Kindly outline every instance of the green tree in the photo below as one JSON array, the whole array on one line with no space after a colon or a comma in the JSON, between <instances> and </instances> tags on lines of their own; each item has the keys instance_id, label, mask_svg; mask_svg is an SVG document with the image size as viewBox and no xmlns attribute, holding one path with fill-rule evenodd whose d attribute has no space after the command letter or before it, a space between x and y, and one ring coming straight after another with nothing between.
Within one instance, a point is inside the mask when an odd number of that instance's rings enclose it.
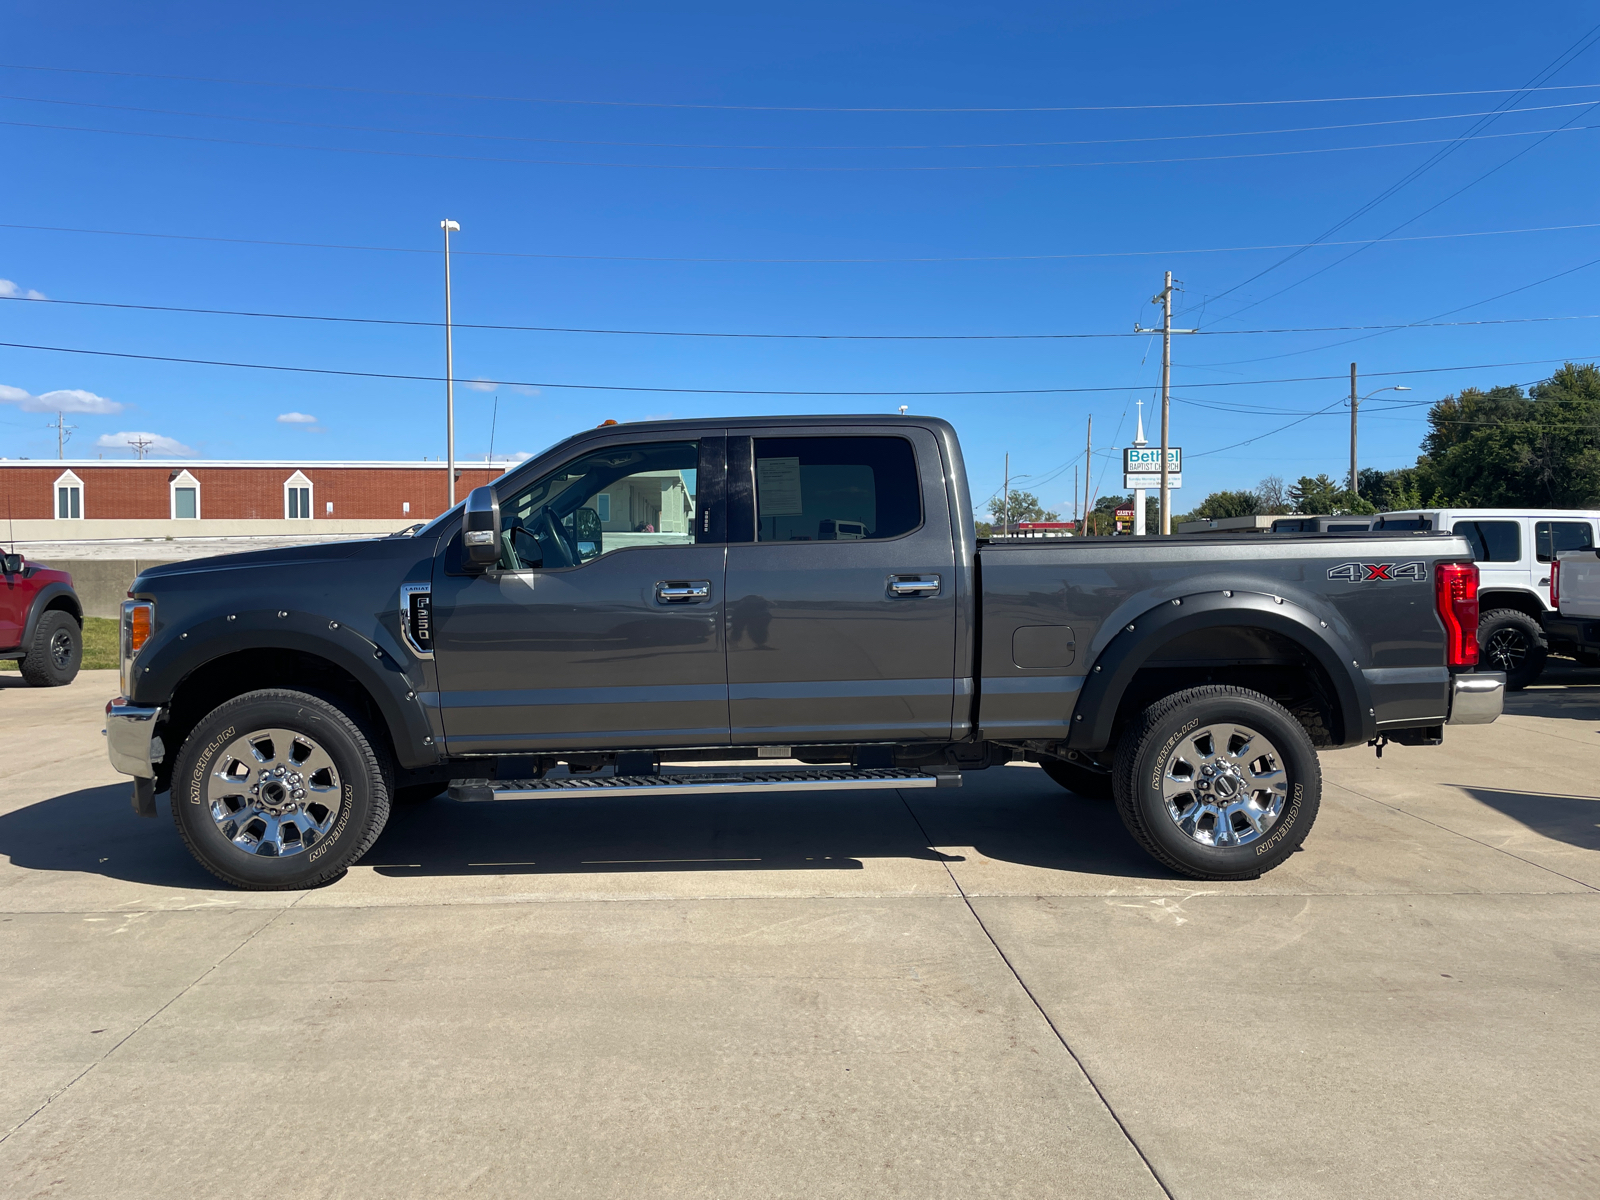
<instances>
[{"instance_id":1,"label":"green tree","mask_svg":"<svg viewBox=\"0 0 1600 1200\"><path fill-rule=\"evenodd\" d=\"M1111 494L1097 499L1091 513L1088 533L1108 535L1115 531L1115 513L1118 508L1133 508L1134 498L1131 494ZM1159 533L1159 499L1146 494L1146 533Z\"/></svg>"},{"instance_id":2,"label":"green tree","mask_svg":"<svg viewBox=\"0 0 1600 1200\"><path fill-rule=\"evenodd\" d=\"M1591 507L1600 497L1600 371L1592 364L1566 364L1549 379L1533 386L1525 395L1520 387L1503 385L1485 391L1471 387L1437 402L1428 413L1429 428L1416 469L1418 492L1429 503L1475 506Z\"/></svg>"},{"instance_id":3,"label":"green tree","mask_svg":"<svg viewBox=\"0 0 1600 1200\"><path fill-rule=\"evenodd\" d=\"M1009 495L1009 507L1004 493L997 494L988 501L988 510L992 521L991 528L1006 523L1013 527L1020 522L1055 522L1061 520L1055 511L1046 510L1032 493L1013 489Z\"/></svg>"},{"instance_id":4,"label":"green tree","mask_svg":"<svg viewBox=\"0 0 1600 1200\"><path fill-rule=\"evenodd\" d=\"M1257 506L1256 513L1263 515L1283 515L1289 512L1288 499L1283 479L1275 475L1271 475L1260 481L1255 490Z\"/></svg>"},{"instance_id":5,"label":"green tree","mask_svg":"<svg viewBox=\"0 0 1600 1200\"><path fill-rule=\"evenodd\" d=\"M1333 515L1344 511L1341 502L1349 499L1347 492L1339 487L1327 474L1323 473L1313 477L1303 476L1287 491L1293 513L1312 515Z\"/></svg>"},{"instance_id":6,"label":"green tree","mask_svg":"<svg viewBox=\"0 0 1600 1200\"><path fill-rule=\"evenodd\" d=\"M1186 518L1192 520L1254 516L1261 510L1256 492L1248 490L1211 492Z\"/></svg>"}]
</instances>

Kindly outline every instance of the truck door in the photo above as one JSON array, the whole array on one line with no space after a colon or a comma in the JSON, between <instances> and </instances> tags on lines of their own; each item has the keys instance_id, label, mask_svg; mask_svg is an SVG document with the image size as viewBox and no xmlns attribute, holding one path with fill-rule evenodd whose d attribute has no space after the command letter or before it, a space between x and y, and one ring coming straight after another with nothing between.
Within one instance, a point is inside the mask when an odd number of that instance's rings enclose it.
<instances>
[{"instance_id":1,"label":"truck door","mask_svg":"<svg viewBox=\"0 0 1600 1200\"><path fill-rule=\"evenodd\" d=\"M722 745L729 736L722 616L725 552L721 506L725 442L721 436L664 441L623 435L514 489L499 492L503 541L497 568L477 575L462 571L459 532L435 562L432 600L435 656L446 737L451 754L565 749Z\"/></svg>"},{"instance_id":2,"label":"truck door","mask_svg":"<svg viewBox=\"0 0 1600 1200\"><path fill-rule=\"evenodd\" d=\"M940 451L931 433L915 428L861 426L846 433L835 429L730 430L727 637L730 718L734 743L786 744L948 738L951 734L957 605L952 528Z\"/></svg>"}]
</instances>

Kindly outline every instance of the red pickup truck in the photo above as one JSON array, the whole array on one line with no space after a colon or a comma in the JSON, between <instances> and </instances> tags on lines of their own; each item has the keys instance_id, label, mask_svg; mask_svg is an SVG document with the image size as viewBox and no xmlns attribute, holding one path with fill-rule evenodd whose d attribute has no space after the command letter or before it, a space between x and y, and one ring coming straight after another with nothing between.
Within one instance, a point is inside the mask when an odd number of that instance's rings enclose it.
<instances>
[{"instance_id":1,"label":"red pickup truck","mask_svg":"<svg viewBox=\"0 0 1600 1200\"><path fill-rule=\"evenodd\" d=\"M27 562L21 554L0 554L0 659L17 660L23 679L32 686L60 686L71 682L78 672L82 655L82 609L68 573Z\"/></svg>"}]
</instances>

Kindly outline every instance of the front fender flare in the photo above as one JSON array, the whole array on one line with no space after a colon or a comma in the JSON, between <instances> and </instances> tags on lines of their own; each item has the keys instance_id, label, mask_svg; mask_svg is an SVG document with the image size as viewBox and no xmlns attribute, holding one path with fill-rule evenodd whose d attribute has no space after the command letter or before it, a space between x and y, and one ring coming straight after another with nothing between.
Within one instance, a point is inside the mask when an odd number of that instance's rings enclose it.
<instances>
[{"instance_id":1,"label":"front fender flare","mask_svg":"<svg viewBox=\"0 0 1600 1200\"><path fill-rule=\"evenodd\" d=\"M1203 629L1242 625L1265 629L1285 637L1306 651L1322 666L1332 682L1342 726L1341 745L1359 744L1377 735L1370 690L1352 652L1341 636L1312 612L1288 599L1254 592L1236 591L1204 593L1158 604L1128 622L1106 645L1089 671L1079 695L1067 743L1070 748L1091 753L1106 749L1111 743L1118 709L1135 675L1164 646L1180 635Z\"/></svg>"},{"instance_id":2,"label":"front fender flare","mask_svg":"<svg viewBox=\"0 0 1600 1200\"><path fill-rule=\"evenodd\" d=\"M69 602L68 611L82 624L83 617L81 605L75 592L70 584L60 581L53 581L44 585L31 602L19 646L26 648L31 644L38 622L56 599L64 596Z\"/></svg>"}]
</instances>

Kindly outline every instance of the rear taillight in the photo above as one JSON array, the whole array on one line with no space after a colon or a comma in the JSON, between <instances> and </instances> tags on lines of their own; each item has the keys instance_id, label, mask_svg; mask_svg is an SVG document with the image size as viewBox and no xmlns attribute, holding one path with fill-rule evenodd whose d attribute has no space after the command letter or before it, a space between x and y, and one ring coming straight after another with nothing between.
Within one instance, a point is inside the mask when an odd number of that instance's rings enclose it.
<instances>
[{"instance_id":1,"label":"rear taillight","mask_svg":"<svg viewBox=\"0 0 1600 1200\"><path fill-rule=\"evenodd\" d=\"M1479 573L1475 563L1439 563L1436 568L1436 607L1446 632L1447 664L1452 667L1475 666L1479 660L1477 633L1479 622L1479 603L1478 599Z\"/></svg>"},{"instance_id":2,"label":"rear taillight","mask_svg":"<svg viewBox=\"0 0 1600 1200\"><path fill-rule=\"evenodd\" d=\"M1552 610L1559 611L1559 581L1560 559L1553 559L1551 565L1549 599Z\"/></svg>"}]
</instances>

